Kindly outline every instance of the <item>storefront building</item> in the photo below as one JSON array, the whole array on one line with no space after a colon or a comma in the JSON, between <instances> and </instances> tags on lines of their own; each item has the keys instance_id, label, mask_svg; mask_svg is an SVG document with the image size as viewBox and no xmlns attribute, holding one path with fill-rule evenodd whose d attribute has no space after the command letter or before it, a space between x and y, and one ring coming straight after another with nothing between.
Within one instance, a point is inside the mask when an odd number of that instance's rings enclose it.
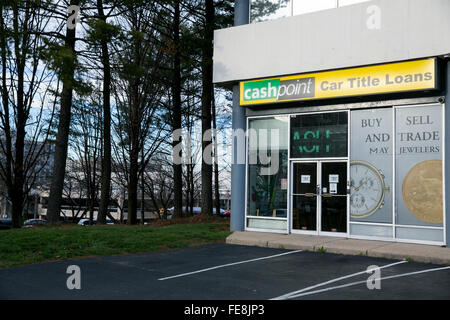
<instances>
[{"instance_id":1,"label":"storefront building","mask_svg":"<svg viewBox=\"0 0 450 320\"><path fill-rule=\"evenodd\" d=\"M268 1L272 4L279 3L290 15L266 21L248 24L252 14L262 20L249 1L236 1L236 27L215 31L214 83L233 89L233 129L246 132L245 143L233 142L233 152L231 203L232 230L238 230L332 236L417 243L444 246L448 244L450 218L446 206L450 193L446 192L446 178L450 170L445 160L450 148L447 102L449 98L450 1L446 0L372 0L341 7L338 2L327 10L304 13L295 8L308 8L308 0ZM240 163L237 159L244 151L246 160Z\"/></svg>"}]
</instances>

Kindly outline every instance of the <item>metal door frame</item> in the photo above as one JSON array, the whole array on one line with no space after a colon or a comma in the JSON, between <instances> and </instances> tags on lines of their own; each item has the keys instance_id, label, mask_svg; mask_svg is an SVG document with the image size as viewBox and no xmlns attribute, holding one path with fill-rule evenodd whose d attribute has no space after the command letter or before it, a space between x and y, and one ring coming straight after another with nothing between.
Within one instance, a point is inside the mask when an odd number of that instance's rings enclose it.
<instances>
[{"instance_id":1,"label":"metal door frame","mask_svg":"<svg viewBox=\"0 0 450 320\"><path fill-rule=\"evenodd\" d=\"M347 191L346 198L346 233L338 232L333 232L321 231L322 221L322 208L321 204L322 196L322 163L347 163L347 177L346 186L349 191L349 160L340 158L336 159L325 159L291 160L289 167L290 174L289 179L289 213L288 211L289 219L289 232L293 234L315 235L339 237L348 237L349 233L349 194ZM320 193L316 197L316 231L309 231L293 229L293 195L294 173L293 166L298 163L316 163L316 177L317 187L320 187Z\"/></svg>"}]
</instances>

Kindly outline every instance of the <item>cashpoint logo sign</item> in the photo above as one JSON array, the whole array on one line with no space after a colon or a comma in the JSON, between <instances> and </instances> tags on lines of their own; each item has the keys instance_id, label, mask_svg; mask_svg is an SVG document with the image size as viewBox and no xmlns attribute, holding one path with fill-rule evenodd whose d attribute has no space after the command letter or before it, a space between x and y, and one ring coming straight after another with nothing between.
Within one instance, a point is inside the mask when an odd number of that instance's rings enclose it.
<instances>
[{"instance_id":1,"label":"cashpoint logo sign","mask_svg":"<svg viewBox=\"0 0 450 320\"><path fill-rule=\"evenodd\" d=\"M313 77L306 78L287 80L276 79L266 80L244 83L243 91L244 95L244 101L254 101L265 102L269 100L271 102L295 100L305 98L313 98L315 95L315 78Z\"/></svg>"},{"instance_id":2,"label":"cashpoint logo sign","mask_svg":"<svg viewBox=\"0 0 450 320\"><path fill-rule=\"evenodd\" d=\"M436 58L381 65L332 71L325 72L259 80L240 83L240 105L253 105L283 102L332 98L413 91L437 89Z\"/></svg>"}]
</instances>

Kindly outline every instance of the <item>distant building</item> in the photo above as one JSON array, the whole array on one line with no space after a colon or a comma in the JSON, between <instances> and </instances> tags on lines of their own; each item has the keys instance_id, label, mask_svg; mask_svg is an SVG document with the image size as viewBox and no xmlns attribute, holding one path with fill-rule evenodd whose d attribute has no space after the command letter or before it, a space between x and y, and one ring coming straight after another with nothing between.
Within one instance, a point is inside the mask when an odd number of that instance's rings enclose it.
<instances>
[{"instance_id":1,"label":"distant building","mask_svg":"<svg viewBox=\"0 0 450 320\"><path fill-rule=\"evenodd\" d=\"M38 200L37 198L39 190L44 190L49 189L54 162L54 153L55 147L53 141L41 142L40 141L32 142L26 139L24 147L25 162L33 167L28 171L28 175L26 177L26 183L29 184L30 191L24 208L24 217L32 217L37 215L37 206ZM11 206L8 197L5 183L0 175L0 218L11 218ZM5 155L2 151L0 154L0 162L5 163Z\"/></svg>"}]
</instances>

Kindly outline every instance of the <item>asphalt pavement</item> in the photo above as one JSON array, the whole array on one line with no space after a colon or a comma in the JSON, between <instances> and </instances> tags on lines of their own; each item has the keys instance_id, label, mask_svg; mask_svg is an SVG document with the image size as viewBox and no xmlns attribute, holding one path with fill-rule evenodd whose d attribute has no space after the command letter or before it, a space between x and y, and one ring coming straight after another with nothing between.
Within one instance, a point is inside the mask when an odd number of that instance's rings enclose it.
<instances>
[{"instance_id":1,"label":"asphalt pavement","mask_svg":"<svg viewBox=\"0 0 450 320\"><path fill-rule=\"evenodd\" d=\"M223 244L222 243L148 253L86 258L67 261L45 263L0 270L0 299L43 299L82 299L185 300L295 300L318 299L360 300L429 299L433 300L450 299L450 267L446 266L364 256L354 256L338 254Z\"/></svg>"}]
</instances>

